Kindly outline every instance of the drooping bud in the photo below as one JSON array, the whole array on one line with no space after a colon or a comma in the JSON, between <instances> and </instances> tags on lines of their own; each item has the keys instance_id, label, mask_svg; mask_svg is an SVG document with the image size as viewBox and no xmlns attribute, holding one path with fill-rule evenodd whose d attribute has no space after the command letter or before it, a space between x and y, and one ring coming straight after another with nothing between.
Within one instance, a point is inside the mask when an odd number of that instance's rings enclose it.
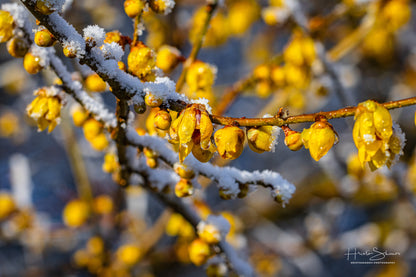
<instances>
[{"instance_id":1,"label":"drooping bud","mask_svg":"<svg viewBox=\"0 0 416 277\"><path fill-rule=\"evenodd\" d=\"M145 97L145 103L150 107L158 107L163 103L163 99L151 93L147 93Z\"/></svg>"},{"instance_id":2,"label":"drooping bud","mask_svg":"<svg viewBox=\"0 0 416 277\"><path fill-rule=\"evenodd\" d=\"M193 194L193 188L192 184L190 180L181 178L179 182L175 185L175 195L180 198L189 196Z\"/></svg>"},{"instance_id":3,"label":"drooping bud","mask_svg":"<svg viewBox=\"0 0 416 277\"><path fill-rule=\"evenodd\" d=\"M85 80L85 85L87 89L88 90L92 92L102 92L106 90L107 86L107 85L97 73L93 73L88 76L87 77Z\"/></svg>"},{"instance_id":4,"label":"drooping bud","mask_svg":"<svg viewBox=\"0 0 416 277\"><path fill-rule=\"evenodd\" d=\"M21 58L25 56L29 49L29 46L25 39L24 39L20 37L15 37L8 41L7 45L7 49L10 55L16 58Z\"/></svg>"},{"instance_id":5,"label":"drooping bud","mask_svg":"<svg viewBox=\"0 0 416 277\"><path fill-rule=\"evenodd\" d=\"M156 66L162 70L166 73L170 72L177 66L181 59L181 55L178 49L175 48L167 45L162 45L159 49L157 53Z\"/></svg>"},{"instance_id":6,"label":"drooping bud","mask_svg":"<svg viewBox=\"0 0 416 277\"><path fill-rule=\"evenodd\" d=\"M159 129L162 130L168 130L170 126L172 120L170 114L165 110L161 110L157 112L154 117L154 126Z\"/></svg>"},{"instance_id":7,"label":"drooping bud","mask_svg":"<svg viewBox=\"0 0 416 277\"><path fill-rule=\"evenodd\" d=\"M251 128L247 130L247 136L248 144L251 150L258 153L262 153L265 151L271 151L272 149L275 137L273 134L276 131L274 130L278 127L268 126L263 126L259 128Z\"/></svg>"},{"instance_id":8,"label":"drooping bud","mask_svg":"<svg viewBox=\"0 0 416 277\"><path fill-rule=\"evenodd\" d=\"M286 126L282 126L282 128L284 131L285 135L285 139L284 141L286 146L292 151L296 151L300 150L303 145L302 137L301 133L295 131Z\"/></svg>"},{"instance_id":9,"label":"drooping bud","mask_svg":"<svg viewBox=\"0 0 416 277\"><path fill-rule=\"evenodd\" d=\"M202 265L203 264L207 261L211 254L211 251L209 245L201 239L196 239L190 244L189 249L189 257L192 263L198 266Z\"/></svg>"},{"instance_id":10,"label":"drooping bud","mask_svg":"<svg viewBox=\"0 0 416 277\"><path fill-rule=\"evenodd\" d=\"M40 58L37 56L36 56L29 52L24 57L24 59L23 64L26 71L31 74L35 74L37 73L43 68L40 63Z\"/></svg>"},{"instance_id":11,"label":"drooping bud","mask_svg":"<svg viewBox=\"0 0 416 277\"><path fill-rule=\"evenodd\" d=\"M49 30L45 28L40 30L35 33L34 41L38 46L43 47L49 47L53 45L53 44L56 40L52 33Z\"/></svg>"},{"instance_id":12,"label":"drooping bud","mask_svg":"<svg viewBox=\"0 0 416 277\"><path fill-rule=\"evenodd\" d=\"M309 149L311 155L314 160L318 161L331 149L334 144L338 139L336 134L331 124L329 124L325 119L320 121L316 122L308 129L304 129L302 133L302 137L303 143L306 149Z\"/></svg>"},{"instance_id":13,"label":"drooping bud","mask_svg":"<svg viewBox=\"0 0 416 277\"><path fill-rule=\"evenodd\" d=\"M141 13L144 7L144 2L143 4L142 0L126 0L124 3L124 8L125 12L130 18L134 18L139 15L140 11Z\"/></svg>"},{"instance_id":14,"label":"drooping bud","mask_svg":"<svg viewBox=\"0 0 416 277\"><path fill-rule=\"evenodd\" d=\"M181 178L186 179L190 179L194 178L195 174L193 170L191 168L184 164L180 163L175 163L174 165L174 169L175 171Z\"/></svg>"},{"instance_id":15,"label":"drooping bud","mask_svg":"<svg viewBox=\"0 0 416 277\"><path fill-rule=\"evenodd\" d=\"M12 38L13 34L14 25L14 21L12 16L9 12L2 10L0 10L0 43L7 42L8 40Z\"/></svg>"},{"instance_id":16,"label":"drooping bud","mask_svg":"<svg viewBox=\"0 0 416 277\"><path fill-rule=\"evenodd\" d=\"M244 140L245 136L243 131L239 128L235 126L227 126L217 131L214 135L214 137L218 152L222 158L227 159L233 160L240 156L243 150L244 146Z\"/></svg>"}]
</instances>

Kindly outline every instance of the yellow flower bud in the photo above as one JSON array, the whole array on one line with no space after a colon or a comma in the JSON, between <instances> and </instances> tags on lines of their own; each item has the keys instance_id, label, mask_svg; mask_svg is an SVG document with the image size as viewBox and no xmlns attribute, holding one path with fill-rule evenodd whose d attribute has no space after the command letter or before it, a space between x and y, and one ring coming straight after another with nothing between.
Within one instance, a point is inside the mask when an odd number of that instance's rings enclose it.
<instances>
[{"instance_id":1,"label":"yellow flower bud","mask_svg":"<svg viewBox=\"0 0 416 277\"><path fill-rule=\"evenodd\" d=\"M81 127L88 118L88 113L80 106L75 106L71 111L72 118L75 126L80 127Z\"/></svg>"},{"instance_id":2,"label":"yellow flower bud","mask_svg":"<svg viewBox=\"0 0 416 277\"><path fill-rule=\"evenodd\" d=\"M55 10L53 4L54 3L53 1L45 0L37 0L36 3L36 7L35 5L36 10L45 15L48 15L54 12Z\"/></svg>"},{"instance_id":3,"label":"yellow flower bud","mask_svg":"<svg viewBox=\"0 0 416 277\"><path fill-rule=\"evenodd\" d=\"M285 84L285 70L280 66L275 66L277 67L273 67L271 73L271 78L274 84L279 87L283 87Z\"/></svg>"},{"instance_id":4,"label":"yellow flower bud","mask_svg":"<svg viewBox=\"0 0 416 277\"><path fill-rule=\"evenodd\" d=\"M138 43L137 45L132 46L127 61L128 65L128 69L131 73L140 78L144 78L147 75L151 73L154 68L156 64L156 59L155 54L152 49L148 47L142 43Z\"/></svg>"},{"instance_id":5,"label":"yellow flower bud","mask_svg":"<svg viewBox=\"0 0 416 277\"><path fill-rule=\"evenodd\" d=\"M87 266L90 259L90 254L84 249L80 249L75 252L73 258L76 266L81 267L85 267Z\"/></svg>"},{"instance_id":6,"label":"yellow flower bud","mask_svg":"<svg viewBox=\"0 0 416 277\"><path fill-rule=\"evenodd\" d=\"M286 130L285 133L285 141L284 139L285 144L289 149L293 151L297 151L300 150L303 145L303 143L301 133L294 131L291 130L286 133Z\"/></svg>"},{"instance_id":7,"label":"yellow flower bud","mask_svg":"<svg viewBox=\"0 0 416 277\"><path fill-rule=\"evenodd\" d=\"M7 49L10 55L16 58L21 58L25 56L29 49L29 46L25 39L24 39L20 37L15 37L8 41L7 45Z\"/></svg>"},{"instance_id":8,"label":"yellow flower bud","mask_svg":"<svg viewBox=\"0 0 416 277\"><path fill-rule=\"evenodd\" d=\"M214 144L211 144L209 149L207 150L203 150L201 147L195 146L192 148L192 153L195 158L199 161L203 163L204 163L208 162L216 151Z\"/></svg>"},{"instance_id":9,"label":"yellow flower bud","mask_svg":"<svg viewBox=\"0 0 416 277\"><path fill-rule=\"evenodd\" d=\"M34 41L38 46L45 47L49 47L53 45L53 44L56 40L53 35L48 29L41 29L35 33Z\"/></svg>"},{"instance_id":10,"label":"yellow flower bud","mask_svg":"<svg viewBox=\"0 0 416 277\"><path fill-rule=\"evenodd\" d=\"M222 158L227 159L233 160L240 156L243 150L244 146L244 140L245 136L243 131L239 128L235 126L227 126L217 131L214 135L214 137L218 152Z\"/></svg>"},{"instance_id":11,"label":"yellow flower bud","mask_svg":"<svg viewBox=\"0 0 416 277\"><path fill-rule=\"evenodd\" d=\"M172 71L178 64L181 60L181 55L178 49L167 45L162 45L159 49L157 53L156 66L162 70L166 73L168 73Z\"/></svg>"},{"instance_id":12,"label":"yellow flower bud","mask_svg":"<svg viewBox=\"0 0 416 277\"><path fill-rule=\"evenodd\" d=\"M102 151L106 149L108 147L109 143L109 142L105 134L103 133L101 133L99 134L91 140L90 141L91 145L94 149L98 151Z\"/></svg>"},{"instance_id":13,"label":"yellow flower bud","mask_svg":"<svg viewBox=\"0 0 416 277\"><path fill-rule=\"evenodd\" d=\"M31 74L35 74L39 72L42 68L41 64L40 63L40 58L34 55L29 52L24 57L24 59L23 64L26 71Z\"/></svg>"},{"instance_id":14,"label":"yellow flower bud","mask_svg":"<svg viewBox=\"0 0 416 277\"><path fill-rule=\"evenodd\" d=\"M140 248L139 247L132 244L127 244L122 246L118 249L116 253L117 259L125 265L129 267L133 266L139 262L143 254Z\"/></svg>"},{"instance_id":15,"label":"yellow flower bud","mask_svg":"<svg viewBox=\"0 0 416 277\"><path fill-rule=\"evenodd\" d=\"M157 159L153 158L146 157L146 163L149 168L156 168L158 166L158 162Z\"/></svg>"},{"instance_id":16,"label":"yellow flower bud","mask_svg":"<svg viewBox=\"0 0 416 277\"><path fill-rule=\"evenodd\" d=\"M198 266L200 266L206 262L210 256L211 255L211 251L209 245L201 239L195 239L189 246L189 257L192 263Z\"/></svg>"},{"instance_id":17,"label":"yellow flower bud","mask_svg":"<svg viewBox=\"0 0 416 277\"><path fill-rule=\"evenodd\" d=\"M79 227L85 223L88 219L90 214L90 211L87 203L81 200L77 199L76 200L72 200L66 204L66 205L63 211L63 219L65 224L70 227Z\"/></svg>"},{"instance_id":18,"label":"yellow flower bud","mask_svg":"<svg viewBox=\"0 0 416 277\"><path fill-rule=\"evenodd\" d=\"M330 150L337 139L337 136L334 131L332 125L325 121L318 121L313 124L309 129L305 129L302 133L302 137L303 143L306 149L309 149L311 155L314 160L318 161Z\"/></svg>"},{"instance_id":19,"label":"yellow flower bud","mask_svg":"<svg viewBox=\"0 0 416 277\"><path fill-rule=\"evenodd\" d=\"M217 46L221 44L225 43L229 35L229 26L228 21L223 11L218 11L212 18L209 25L203 44L203 46L210 47ZM189 34L189 38L192 43L196 43L199 34L204 26L204 23L208 14L205 8L206 7L202 7L196 11L192 19L192 26Z\"/></svg>"},{"instance_id":20,"label":"yellow flower bud","mask_svg":"<svg viewBox=\"0 0 416 277\"><path fill-rule=\"evenodd\" d=\"M125 12L129 17L134 18L139 15L142 11L144 7L144 2L143 4L142 0L126 0L124 3L124 8Z\"/></svg>"},{"instance_id":21,"label":"yellow flower bud","mask_svg":"<svg viewBox=\"0 0 416 277\"><path fill-rule=\"evenodd\" d=\"M193 188L192 184L190 180L181 178L179 182L175 185L175 195L180 198L189 196L193 194Z\"/></svg>"},{"instance_id":22,"label":"yellow flower bud","mask_svg":"<svg viewBox=\"0 0 416 277\"><path fill-rule=\"evenodd\" d=\"M117 64L118 64L118 68L123 71L126 72L127 69L125 63L121 62L123 61L118 61Z\"/></svg>"},{"instance_id":23,"label":"yellow flower bud","mask_svg":"<svg viewBox=\"0 0 416 277\"><path fill-rule=\"evenodd\" d=\"M386 27L392 30L392 31L396 31L397 30L408 22L411 16L411 11L410 4L406 1L394 0L396 1L390 1L385 4L381 13L382 18L387 22Z\"/></svg>"},{"instance_id":24,"label":"yellow flower bud","mask_svg":"<svg viewBox=\"0 0 416 277\"><path fill-rule=\"evenodd\" d=\"M9 12L2 10L0 10L0 43L7 42L8 40L12 38L13 34L14 25L14 21L12 16Z\"/></svg>"},{"instance_id":25,"label":"yellow flower bud","mask_svg":"<svg viewBox=\"0 0 416 277\"><path fill-rule=\"evenodd\" d=\"M100 195L94 198L93 207L95 212L102 215L109 214L113 211L113 206L114 208L113 202L110 196L106 195Z\"/></svg>"},{"instance_id":26,"label":"yellow flower bud","mask_svg":"<svg viewBox=\"0 0 416 277\"><path fill-rule=\"evenodd\" d=\"M191 168L184 164L180 163L175 163L174 165L174 169L175 171L181 178L186 179L191 179L195 177L195 173L194 172Z\"/></svg>"},{"instance_id":27,"label":"yellow flower bud","mask_svg":"<svg viewBox=\"0 0 416 277\"><path fill-rule=\"evenodd\" d=\"M109 153L106 153L104 157L104 162L102 166L102 169L104 172L111 173L115 172L119 167L118 161L116 155L113 153Z\"/></svg>"},{"instance_id":28,"label":"yellow flower bud","mask_svg":"<svg viewBox=\"0 0 416 277\"><path fill-rule=\"evenodd\" d=\"M260 8L256 1L246 0L244 1L236 1L229 4L228 9L228 16L227 20L231 33L235 35L243 35L250 27L260 16Z\"/></svg>"},{"instance_id":29,"label":"yellow flower bud","mask_svg":"<svg viewBox=\"0 0 416 277\"><path fill-rule=\"evenodd\" d=\"M15 203L11 195L3 192L4 193L0 193L0 221L4 219L10 215L15 209Z\"/></svg>"},{"instance_id":30,"label":"yellow flower bud","mask_svg":"<svg viewBox=\"0 0 416 277\"><path fill-rule=\"evenodd\" d=\"M99 255L103 253L104 249L104 244L103 239L97 236L93 236L95 237L91 237L87 242L86 248L89 253L95 255Z\"/></svg>"},{"instance_id":31,"label":"yellow flower bud","mask_svg":"<svg viewBox=\"0 0 416 277\"><path fill-rule=\"evenodd\" d=\"M262 81L257 82L256 85L255 89L257 94L260 98L266 98L270 96L272 92L272 87L269 81L262 80Z\"/></svg>"},{"instance_id":32,"label":"yellow flower bud","mask_svg":"<svg viewBox=\"0 0 416 277\"><path fill-rule=\"evenodd\" d=\"M150 107L158 107L163 103L163 99L151 93L147 93L145 97L145 103Z\"/></svg>"},{"instance_id":33,"label":"yellow flower bud","mask_svg":"<svg viewBox=\"0 0 416 277\"><path fill-rule=\"evenodd\" d=\"M103 127L101 123L96 120L92 118L89 118L83 125L83 129L85 138L90 141L91 140L93 139L101 133Z\"/></svg>"},{"instance_id":34,"label":"yellow flower bud","mask_svg":"<svg viewBox=\"0 0 416 277\"><path fill-rule=\"evenodd\" d=\"M85 81L85 85L87 89L88 90L92 92L102 92L106 90L107 85L101 78L97 73L93 73L87 77Z\"/></svg>"},{"instance_id":35,"label":"yellow flower bud","mask_svg":"<svg viewBox=\"0 0 416 277\"><path fill-rule=\"evenodd\" d=\"M269 126L261 126L263 127L255 128L251 128L247 130L247 136L248 144L251 150L258 153L262 153L265 151L271 151L273 146L274 141L276 137L273 134L277 127Z\"/></svg>"},{"instance_id":36,"label":"yellow flower bud","mask_svg":"<svg viewBox=\"0 0 416 277\"><path fill-rule=\"evenodd\" d=\"M188 69L186 76L186 81L191 91L197 91L198 89L211 88L214 83L216 75L216 68L208 64L201 61L194 61Z\"/></svg>"},{"instance_id":37,"label":"yellow flower bud","mask_svg":"<svg viewBox=\"0 0 416 277\"><path fill-rule=\"evenodd\" d=\"M72 59L76 57L77 53L75 48L68 46L64 46L63 49L63 54L67 57Z\"/></svg>"},{"instance_id":38,"label":"yellow flower bud","mask_svg":"<svg viewBox=\"0 0 416 277\"><path fill-rule=\"evenodd\" d=\"M168 112L164 110L161 110L157 112L154 117L154 126L159 129L163 130L167 130L171 127L170 126L172 120L170 115L169 112Z\"/></svg>"},{"instance_id":39,"label":"yellow flower bud","mask_svg":"<svg viewBox=\"0 0 416 277\"><path fill-rule=\"evenodd\" d=\"M216 226L212 224L200 223L198 226L198 234L199 238L209 244L215 244L219 243L221 239L221 235L220 231Z\"/></svg>"},{"instance_id":40,"label":"yellow flower bud","mask_svg":"<svg viewBox=\"0 0 416 277\"><path fill-rule=\"evenodd\" d=\"M257 66L253 71L253 75L255 79L260 80L266 80L270 79L271 71L270 67L268 65L264 64Z\"/></svg>"},{"instance_id":41,"label":"yellow flower bud","mask_svg":"<svg viewBox=\"0 0 416 277\"><path fill-rule=\"evenodd\" d=\"M19 134L21 126L19 126L19 120L18 116L14 113L9 111L7 111L0 116L0 136L5 137L10 137Z\"/></svg>"},{"instance_id":42,"label":"yellow flower bud","mask_svg":"<svg viewBox=\"0 0 416 277\"><path fill-rule=\"evenodd\" d=\"M287 84L294 87L295 88L306 88L308 85L310 81L310 77L308 72L302 67L288 63L283 67L285 71L286 80Z\"/></svg>"},{"instance_id":43,"label":"yellow flower bud","mask_svg":"<svg viewBox=\"0 0 416 277\"><path fill-rule=\"evenodd\" d=\"M173 213L170 217L169 221L166 225L166 230L165 228L166 233L170 236L178 236L178 235L183 237L190 238L194 237L194 229L190 223L183 218L183 216L177 213Z\"/></svg>"}]
</instances>

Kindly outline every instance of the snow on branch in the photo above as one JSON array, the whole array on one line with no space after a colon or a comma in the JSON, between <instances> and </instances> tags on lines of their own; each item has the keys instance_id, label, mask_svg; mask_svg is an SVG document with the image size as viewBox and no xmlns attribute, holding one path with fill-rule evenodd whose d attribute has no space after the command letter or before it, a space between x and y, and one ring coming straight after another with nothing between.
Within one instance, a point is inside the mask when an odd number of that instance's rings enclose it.
<instances>
[{"instance_id":1,"label":"snow on branch","mask_svg":"<svg viewBox=\"0 0 416 277\"><path fill-rule=\"evenodd\" d=\"M56 12L49 15L42 14L36 10L32 1L26 0L20 0L35 17L43 25L53 34L64 47L68 46L75 51L80 63L87 65L112 87L112 93L119 99L131 100L135 103L142 103L146 93L150 92L154 95L164 99L166 106L170 106L173 102L196 103L190 100L186 96L176 93L175 87L175 83L167 77L158 78L153 82L142 82L137 78L119 69L116 59L120 58L120 51L114 51L114 59L108 59L108 55L100 49L96 47L90 49L87 45L83 37L75 29L72 25L71 25ZM107 45L107 50L112 48ZM87 34L91 32L87 28ZM206 104L202 99L202 104ZM170 108L175 109L175 105Z\"/></svg>"},{"instance_id":2,"label":"snow on branch","mask_svg":"<svg viewBox=\"0 0 416 277\"><path fill-rule=\"evenodd\" d=\"M191 155L186 158L184 163L191 167L195 171L202 175L215 180L220 188L226 191L230 196L235 197L240 191L240 184L248 184L252 187L258 185L265 187L270 188L272 192L272 196L280 199L284 204L288 202L295 190L295 186L286 180L278 173L268 170L251 172L230 167L220 167L207 163L200 163ZM161 159L172 166L179 160L178 154L168 147L165 140L159 137L147 135L139 136L133 128L130 127L126 130L128 143L137 147L147 147L158 152Z\"/></svg>"}]
</instances>

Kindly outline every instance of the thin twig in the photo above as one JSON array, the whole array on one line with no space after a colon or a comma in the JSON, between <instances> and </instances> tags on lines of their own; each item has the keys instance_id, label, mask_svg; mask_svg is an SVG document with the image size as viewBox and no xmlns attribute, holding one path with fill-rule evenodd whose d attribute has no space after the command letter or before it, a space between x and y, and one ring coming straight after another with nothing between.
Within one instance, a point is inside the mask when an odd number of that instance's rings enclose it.
<instances>
[{"instance_id":1,"label":"thin twig","mask_svg":"<svg viewBox=\"0 0 416 277\"><path fill-rule=\"evenodd\" d=\"M189 67L196 59L199 52L201 48L212 17L217 6L218 2L217 0L207 1L206 10L206 15L205 20L199 33L193 45L191 52L189 56L183 65L183 69L179 78L176 85L176 91L180 92L185 82L187 71Z\"/></svg>"}]
</instances>

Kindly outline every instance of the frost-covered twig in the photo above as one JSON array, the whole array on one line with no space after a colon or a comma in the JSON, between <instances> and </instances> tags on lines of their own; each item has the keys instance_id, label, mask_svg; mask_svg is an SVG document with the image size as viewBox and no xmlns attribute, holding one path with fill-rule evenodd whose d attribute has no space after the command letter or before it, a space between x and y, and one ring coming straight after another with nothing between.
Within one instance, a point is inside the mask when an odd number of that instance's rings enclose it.
<instances>
[{"instance_id":1,"label":"frost-covered twig","mask_svg":"<svg viewBox=\"0 0 416 277\"><path fill-rule=\"evenodd\" d=\"M190 155L185 161L185 163L198 173L214 180L218 183L219 188L227 192L232 197L237 196L240 192L240 185L250 185L250 187L254 189L258 185L269 188L272 192L272 196L277 198L284 203L288 201L295 190L294 186L282 177L278 173L267 170L250 172L230 167L220 167L207 163L201 163ZM168 147L166 141L160 137L147 135L139 136L133 128L128 128L127 133L127 140L129 144L138 147L147 147L158 152L160 158L164 161L172 166L179 161L178 154Z\"/></svg>"},{"instance_id":2,"label":"frost-covered twig","mask_svg":"<svg viewBox=\"0 0 416 277\"><path fill-rule=\"evenodd\" d=\"M129 109L127 101L118 99L117 100L116 114L117 118L117 127L114 133L114 140L116 143L119 165L120 163L120 177L119 184L122 186L129 186L130 172L127 167L128 158L127 155L127 146L125 145L126 135L125 127L126 127L128 123L128 119Z\"/></svg>"}]
</instances>

